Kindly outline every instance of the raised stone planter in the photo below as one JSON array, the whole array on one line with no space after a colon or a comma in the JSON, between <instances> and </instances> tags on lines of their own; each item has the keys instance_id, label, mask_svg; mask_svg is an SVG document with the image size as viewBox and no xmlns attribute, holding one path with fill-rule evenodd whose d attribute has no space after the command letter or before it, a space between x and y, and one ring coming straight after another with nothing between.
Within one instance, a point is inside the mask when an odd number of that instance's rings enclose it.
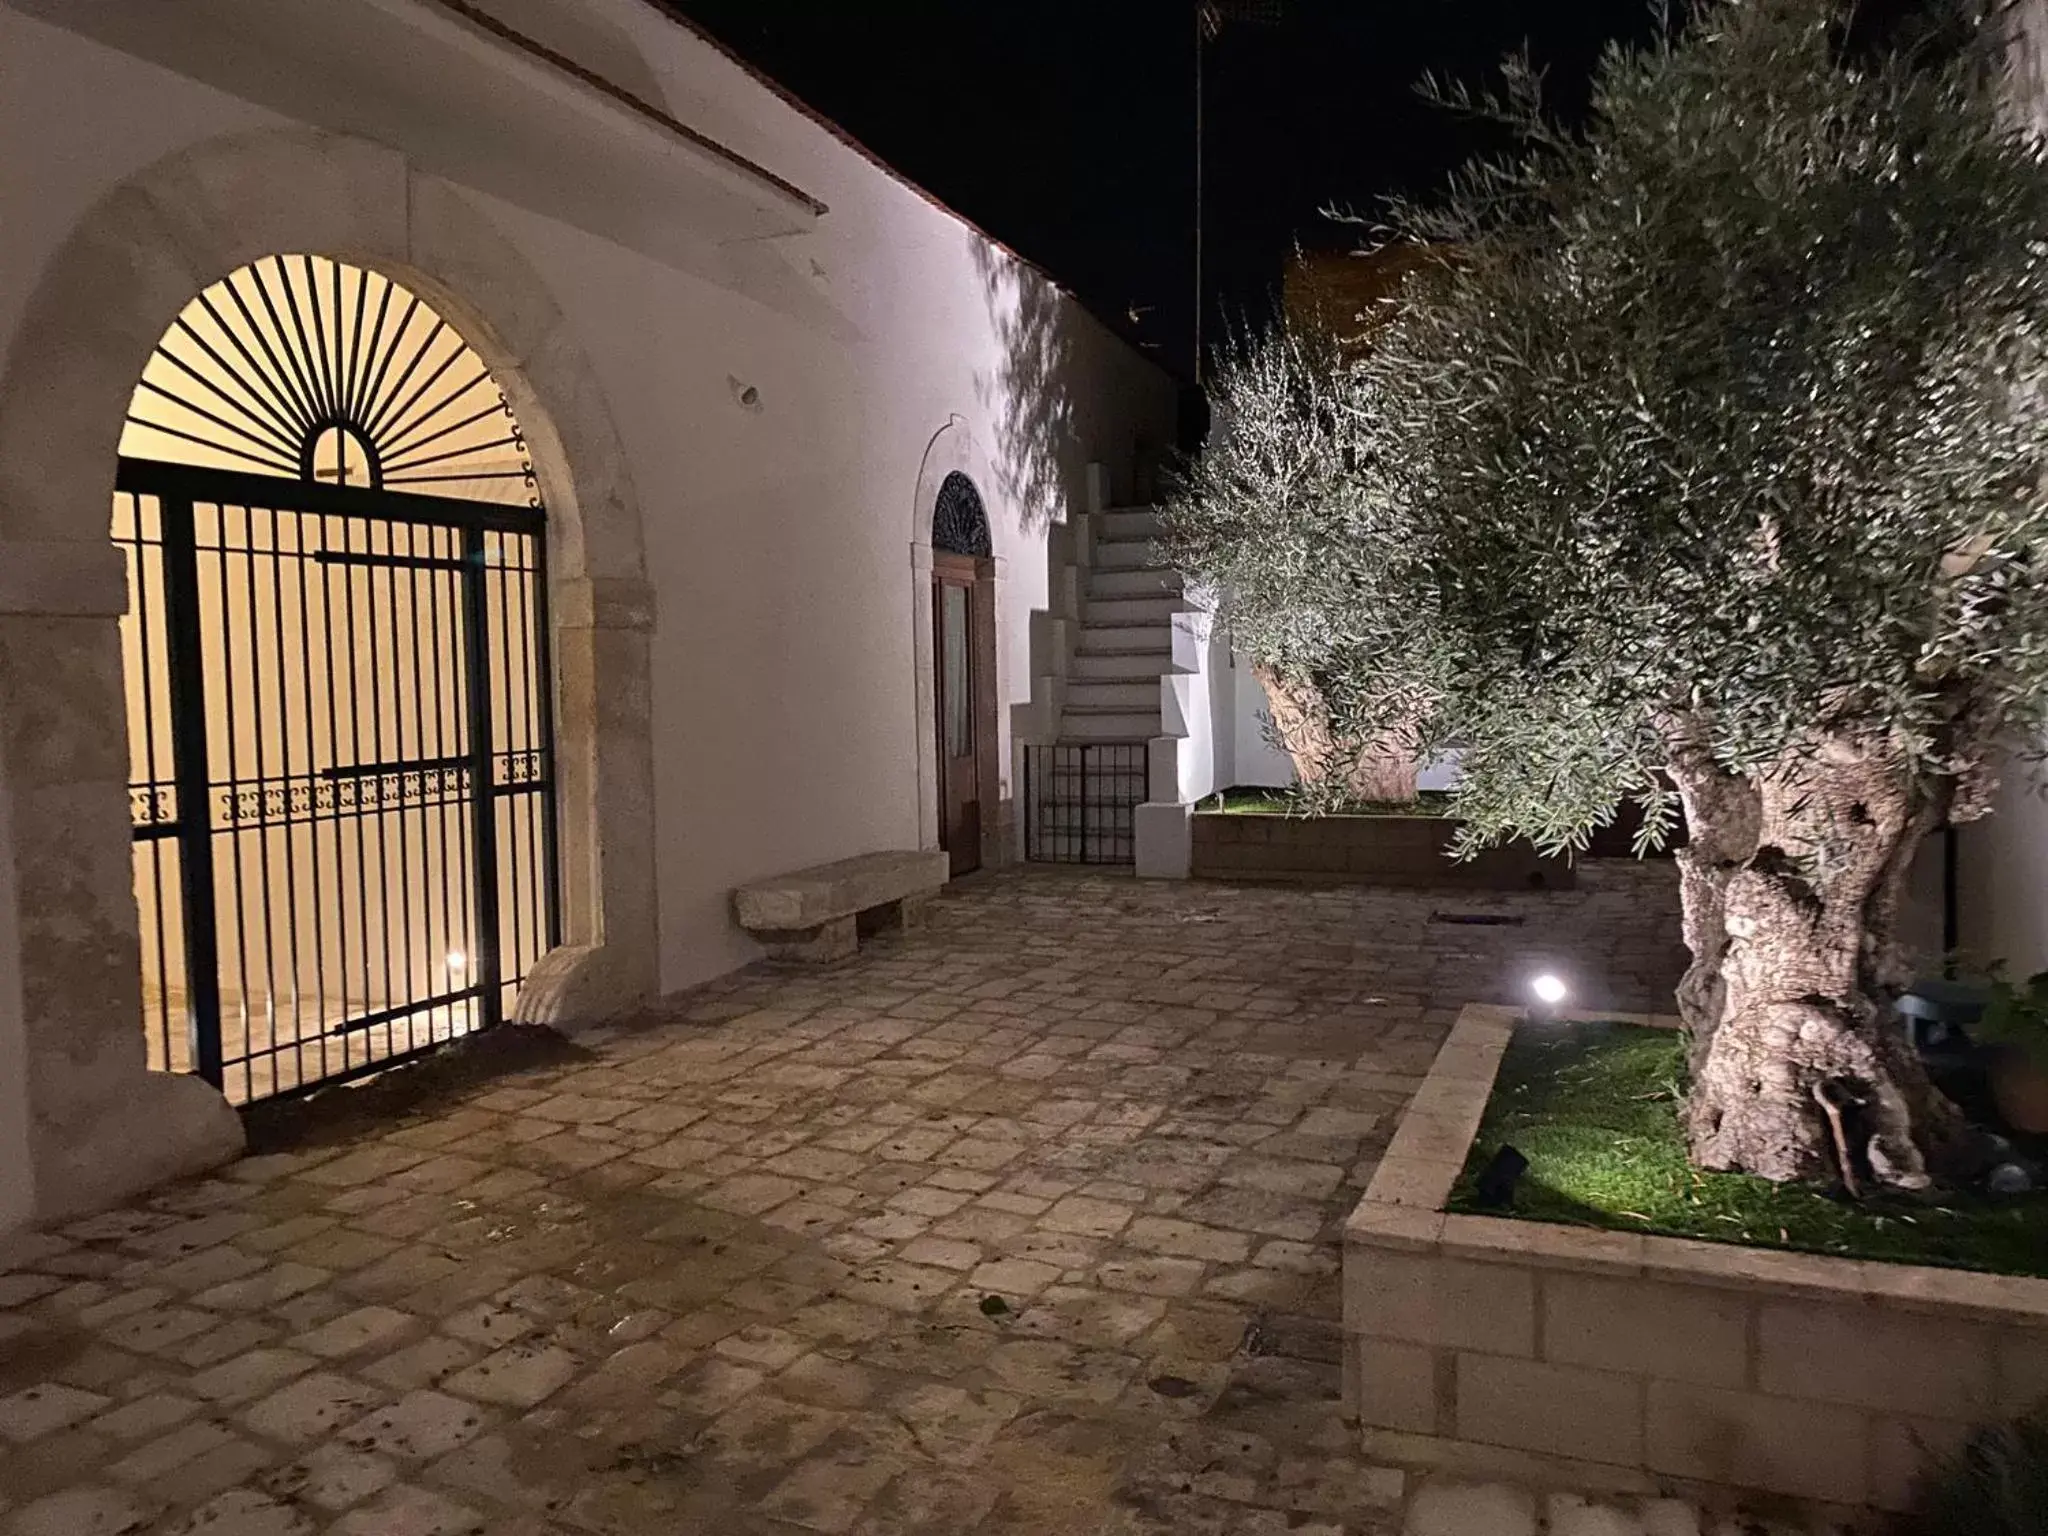
<instances>
[{"instance_id":1,"label":"raised stone planter","mask_svg":"<svg viewBox=\"0 0 2048 1536\"><path fill-rule=\"evenodd\" d=\"M1441 816L1307 816L1206 812L1192 816L1191 873L1197 878L1317 880L1400 886L1504 890L1568 890L1576 885L1573 865L1562 859L1544 857L1526 842L1489 849L1469 861L1453 861L1447 853L1459 823Z\"/></svg>"},{"instance_id":2,"label":"raised stone planter","mask_svg":"<svg viewBox=\"0 0 2048 1536\"><path fill-rule=\"evenodd\" d=\"M2048 1281L1787 1253L1447 1212L1442 1207L1468 1153L1517 1014L1507 1007L1464 1008L1346 1228L1344 1263L1345 1394L1374 1455L1484 1466L1569 1486L1634 1489L1705 1484L1838 1505L1897 1509L1927 1451L1951 1449L1972 1425L2024 1409L2048 1396ZM1675 1020L1603 1013L1599 1017L1675 1025Z\"/></svg>"}]
</instances>

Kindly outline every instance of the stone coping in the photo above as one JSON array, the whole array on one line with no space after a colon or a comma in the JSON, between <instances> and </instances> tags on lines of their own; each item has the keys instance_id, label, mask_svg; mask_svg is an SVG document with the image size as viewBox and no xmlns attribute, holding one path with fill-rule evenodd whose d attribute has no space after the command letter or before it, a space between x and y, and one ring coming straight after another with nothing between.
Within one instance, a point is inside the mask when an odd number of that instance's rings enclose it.
<instances>
[{"instance_id":1,"label":"stone coping","mask_svg":"<svg viewBox=\"0 0 2048 1536\"><path fill-rule=\"evenodd\" d=\"M1497 1070L1521 1011L1504 1005L1466 1005L1406 1113L1366 1192L1345 1223L1345 1243L1437 1254L1462 1260L1678 1281L1693 1285L1811 1298L2048 1331L2048 1279L1752 1248L1696 1240L1444 1211L1490 1098ZM1559 1017L1677 1029L1676 1016L1600 1011Z\"/></svg>"},{"instance_id":2,"label":"stone coping","mask_svg":"<svg viewBox=\"0 0 2048 1536\"><path fill-rule=\"evenodd\" d=\"M1318 817L1280 812L1198 812L1190 819L1193 871L1197 876L1227 879L1328 879L1379 885L1439 888L1449 891L1564 891L1577 888L1579 871L1571 859L1543 855L1525 842L1492 847L1463 862L1449 858L1449 845L1460 823L1438 814L1333 814Z\"/></svg>"}]
</instances>

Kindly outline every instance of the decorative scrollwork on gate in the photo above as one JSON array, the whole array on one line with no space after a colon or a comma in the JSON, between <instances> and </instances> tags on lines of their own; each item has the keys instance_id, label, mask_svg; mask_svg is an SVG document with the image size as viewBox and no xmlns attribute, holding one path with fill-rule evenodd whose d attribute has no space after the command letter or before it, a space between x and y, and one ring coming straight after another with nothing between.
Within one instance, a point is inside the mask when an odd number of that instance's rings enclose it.
<instances>
[{"instance_id":1,"label":"decorative scrollwork on gate","mask_svg":"<svg viewBox=\"0 0 2048 1536\"><path fill-rule=\"evenodd\" d=\"M540 505L538 483L524 433L488 367L460 335L418 295L376 272L312 255L278 255L244 266L202 292L185 307L152 354L131 402L120 450L123 456L488 502Z\"/></svg>"},{"instance_id":2,"label":"decorative scrollwork on gate","mask_svg":"<svg viewBox=\"0 0 2048 1536\"><path fill-rule=\"evenodd\" d=\"M132 826L143 828L167 825L177 820L176 793L174 788L166 786L131 785L130 790Z\"/></svg>"},{"instance_id":3,"label":"decorative scrollwork on gate","mask_svg":"<svg viewBox=\"0 0 2048 1536\"><path fill-rule=\"evenodd\" d=\"M468 770L457 766L383 771L330 770L320 777L242 782L218 789L215 827L225 830L251 826L274 826L344 816L465 804L470 795Z\"/></svg>"},{"instance_id":4,"label":"decorative scrollwork on gate","mask_svg":"<svg viewBox=\"0 0 2048 1536\"><path fill-rule=\"evenodd\" d=\"M526 751L499 754L495 760L494 784L535 784L547 778L545 753Z\"/></svg>"}]
</instances>

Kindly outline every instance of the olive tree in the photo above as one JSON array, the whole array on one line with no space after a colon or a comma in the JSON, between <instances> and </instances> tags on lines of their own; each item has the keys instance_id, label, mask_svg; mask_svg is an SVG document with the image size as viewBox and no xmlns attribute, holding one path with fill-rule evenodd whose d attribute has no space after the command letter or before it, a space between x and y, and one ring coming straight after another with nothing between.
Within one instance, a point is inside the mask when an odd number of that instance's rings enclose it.
<instances>
[{"instance_id":1,"label":"olive tree","mask_svg":"<svg viewBox=\"0 0 2048 1536\"><path fill-rule=\"evenodd\" d=\"M1237 644L1274 670L1314 676L1340 730L1365 743L1398 726L1421 752L1458 748L1467 846L1522 835L1551 850L1577 846L1629 798L1645 807L1644 841L1666 837L1681 802L1691 841L1678 855L1690 965L1678 1001L1692 1038L1688 1134L1697 1164L1788 1181L1856 1172L1893 1187L1919 1188L1957 1126L1890 1017L1909 972L1896 924L1910 863L1929 830L1985 811L2005 743L2042 729L2048 675L2048 247L2048 160L2002 113L1986 38L1929 52L1845 46L1845 16L1819 0L1725 0L1644 48L1605 55L1583 132L1546 122L1534 72L1512 65L1497 99L1522 148L1462 172L1440 204L1396 210L1397 235L1439 254L1407 280L1368 346L1346 350L1308 328L1239 345L1218 372L1218 431L1167 510L1171 546L1183 566L1222 592Z\"/></svg>"}]
</instances>

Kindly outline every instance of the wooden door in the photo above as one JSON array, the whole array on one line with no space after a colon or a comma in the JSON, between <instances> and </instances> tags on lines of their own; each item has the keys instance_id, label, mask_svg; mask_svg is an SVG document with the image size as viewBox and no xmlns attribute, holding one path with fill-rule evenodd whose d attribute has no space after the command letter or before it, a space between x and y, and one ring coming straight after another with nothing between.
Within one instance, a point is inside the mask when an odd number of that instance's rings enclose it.
<instances>
[{"instance_id":1,"label":"wooden door","mask_svg":"<svg viewBox=\"0 0 2048 1536\"><path fill-rule=\"evenodd\" d=\"M994 671L993 562L937 552L933 572L933 640L941 845L950 855L950 873L956 877L981 867L985 831L992 817L996 780L996 723Z\"/></svg>"}]
</instances>

